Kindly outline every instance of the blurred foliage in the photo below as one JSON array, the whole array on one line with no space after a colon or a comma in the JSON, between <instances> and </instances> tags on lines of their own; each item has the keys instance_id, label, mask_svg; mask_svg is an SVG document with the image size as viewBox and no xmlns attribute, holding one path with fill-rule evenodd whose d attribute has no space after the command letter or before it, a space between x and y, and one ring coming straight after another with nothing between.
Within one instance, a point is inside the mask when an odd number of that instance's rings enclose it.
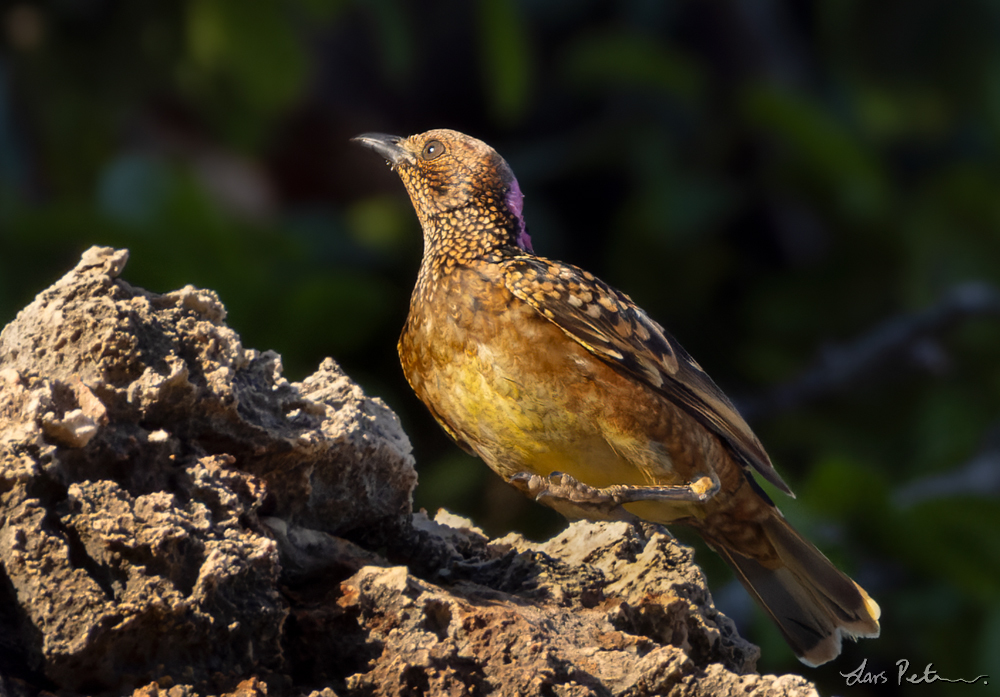
<instances>
[{"instance_id":1,"label":"blurred foliage","mask_svg":"<svg viewBox=\"0 0 1000 697\"><path fill-rule=\"evenodd\" d=\"M589 268L628 293L667 326L732 395L752 395L794 378L826 347L862 335L882 320L924 308L963 280L1000 281L1000 6L985 0L850 1L462 0L257 0L253 1L10 0L0 11L0 325L63 272L93 243L129 247L128 282L162 293L189 283L218 290L247 346L282 352L290 379L304 378L328 354L397 410L413 440L421 477L417 505L451 507L496 534L515 528L540 537L563 525L557 517L522 498L447 441L406 387L394 353L420 251L420 232L398 180L370 154L350 147L348 137L371 129L406 134L434 127L456 127L492 143L518 172L536 250ZM805 673L838 694L998 694L1000 659L1000 506L996 482L1000 393L1000 325L996 317L966 320L893 363L882 375L819 401L753 423L799 498L777 497L789 518L871 591L883 607L883 637L848 647L838 664ZM717 557L699 552L723 606L765 651L759 667L769 672L800 669L771 626L737 591ZM919 674L928 662L944 677L993 676L977 686L896 685L897 659ZM842 676L866 659L869 672L886 671L888 685L846 687ZM955 487L974 459L993 453L992 476Z\"/></svg>"}]
</instances>

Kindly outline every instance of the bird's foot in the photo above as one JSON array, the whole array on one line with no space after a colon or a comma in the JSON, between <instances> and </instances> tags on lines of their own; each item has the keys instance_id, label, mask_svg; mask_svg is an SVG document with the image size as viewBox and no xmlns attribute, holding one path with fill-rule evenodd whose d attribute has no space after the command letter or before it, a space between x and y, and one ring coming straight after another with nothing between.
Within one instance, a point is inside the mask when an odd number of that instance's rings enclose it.
<instances>
[{"instance_id":1,"label":"bird's foot","mask_svg":"<svg viewBox=\"0 0 1000 697\"><path fill-rule=\"evenodd\" d=\"M637 521L637 517L622 508L623 504L645 501L694 502L702 503L712 498L721 486L716 476L704 476L693 482L683 485L640 486L636 485L615 485L604 488L592 487L564 473L554 471L548 478L522 471L512 476L508 481L528 496L572 518L582 518L594 520L614 520Z\"/></svg>"},{"instance_id":2,"label":"bird's foot","mask_svg":"<svg viewBox=\"0 0 1000 697\"><path fill-rule=\"evenodd\" d=\"M621 502L609 493L610 489L598 489L583 483L571 476L560 472L553 472L547 478L526 472L520 472L509 478L508 482L533 499L556 510L571 519L639 521L637 517L629 513L621 507Z\"/></svg>"}]
</instances>

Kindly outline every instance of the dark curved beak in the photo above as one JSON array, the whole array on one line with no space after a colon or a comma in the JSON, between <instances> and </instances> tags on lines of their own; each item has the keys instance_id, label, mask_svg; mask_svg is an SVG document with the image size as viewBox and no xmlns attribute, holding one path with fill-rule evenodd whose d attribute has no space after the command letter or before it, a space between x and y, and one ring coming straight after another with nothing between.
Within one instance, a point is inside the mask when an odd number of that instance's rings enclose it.
<instances>
[{"instance_id":1,"label":"dark curved beak","mask_svg":"<svg viewBox=\"0 0 1000 697\"><path fill-rule=\"evenodd\" d=\"M414 155L398 144L405 139L398 136L376 133L365 133L352 138L350 142L355 142L373 150L384 157L393 167L402 163L414 164Z\"/></svg>"}]
</instances>

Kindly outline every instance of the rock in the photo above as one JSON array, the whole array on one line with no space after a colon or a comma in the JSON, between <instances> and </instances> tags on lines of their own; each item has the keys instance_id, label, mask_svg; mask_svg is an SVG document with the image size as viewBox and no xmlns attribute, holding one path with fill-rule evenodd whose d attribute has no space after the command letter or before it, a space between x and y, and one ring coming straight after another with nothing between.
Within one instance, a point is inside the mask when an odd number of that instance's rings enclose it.
<instances>
[{"instance_id":1,"label":"rock","mask_svg":"<svg viewBox=\"0 0 1000 697\"><path fill-rule=\"evenodd\" d=\"M279 590L281 568L277 541L257 515L265 508L271 518L337 535L362 530L371 538L393 533L406 518L416 480L409 443L393 413L378 400L369 399L329 360L301 386L285 381L277 354L244 349L237 334L223 323L226 311L213 292L190 288L160 296L136 289L118 278L128 255L125 251L93 248L74 270L38 296L0 335L0 553L4 576L0 600L19 611L2 619L16 661L60 687L80 691L115 689L170 677L173 682L225 686L245 676L282 668L283 628L290 606Z\"/></svg>"},{"instance_id":2,"label":"rock","mask_svg":"<svg viewBox=\"0 0 1000 697\"><path fill-rule=\"evenodd\" d=\"M540 545L514 535L492 541L466 521L441 511L434 520L410 510L416 477L408 439L388 406L364 394L330 358L300 384L284 380L278 354L247 349L225 321L226 310L214 292L189 287L159 296L122 281L126 251L92 247L74 270L39 295L0 335L0 695L124 693L176 697L187 695L486 695L815 694L810 684L795 676L759 676L754 673L758 650L738 636L731 622L717 611L689 551L658 527L638 528L621 523L578 523Z\"/></svg>"},{"instance_id":3,"label":"rock","mask_svg":"<svg viewBox=\"0 0 1000 697\"><path fill-rule=\"evenodd\" d=\"M799 676L760 676L753 674L759 650L738 636L732 623L714 608L701 571L693 564L692 553L655 525L641 530L625 523L573 523L564 533L543 544L532 544L516 534L490 542L470 525L446 513L429 522L418 513L415 525L455 550L465 549L449 570L447 585L431 583L410 573L406 567L364 567L341 584L341 616L333 617L306 642L310 644L323 636L338 637L343 643L329 652L350 658L358 672L347 679L348 691L376 695L443 694L550 695L816 695L815 688Z\"/></svg>"}]
</instances>

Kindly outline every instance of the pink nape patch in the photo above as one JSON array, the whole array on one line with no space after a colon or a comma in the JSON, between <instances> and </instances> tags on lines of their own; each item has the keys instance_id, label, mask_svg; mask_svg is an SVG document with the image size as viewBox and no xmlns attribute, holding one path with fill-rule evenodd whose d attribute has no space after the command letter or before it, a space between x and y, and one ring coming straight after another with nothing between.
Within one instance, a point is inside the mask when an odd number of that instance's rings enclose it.
<instances>
[{"instance_id":1,"label":"pink nape patch","mask_svg":"<svg viewBox=\"0 0 1000 697\"><path fill-rule=\"evenodd\" d=\"M533 252L530 235L527 232L523 214L523 195L518 184L517 180L512 178L509 191L506 196L506 204L515 217L517 227L515 241L518 247L529 252Z\"/></svg>"}]
</instances>

